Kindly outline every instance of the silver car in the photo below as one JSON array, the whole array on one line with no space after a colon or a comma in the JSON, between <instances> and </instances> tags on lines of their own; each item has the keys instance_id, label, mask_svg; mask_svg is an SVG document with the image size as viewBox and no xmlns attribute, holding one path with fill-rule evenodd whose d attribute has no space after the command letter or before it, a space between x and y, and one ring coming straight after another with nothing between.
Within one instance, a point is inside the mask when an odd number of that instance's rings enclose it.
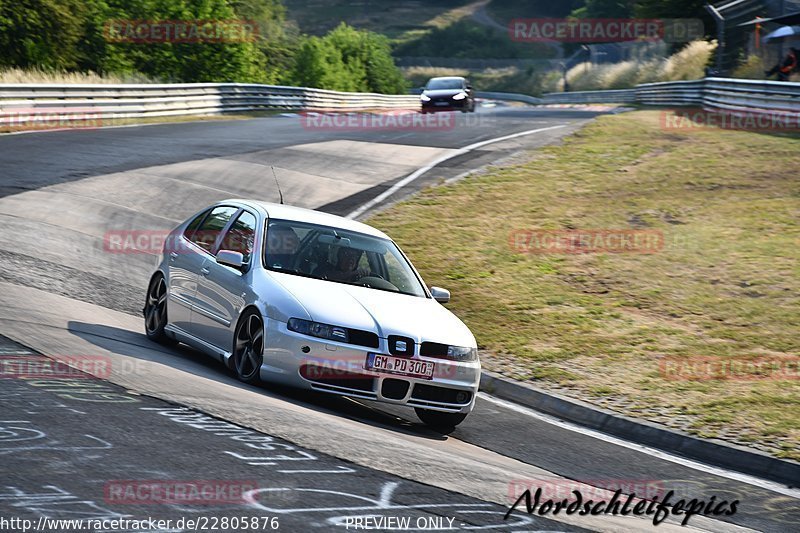
<instances>
[{"instance_id":1,"label":"silver car","mask_svg":"<svg viewBox=\"0 0 800 533\"><path fill-rule=\"evenodd\" d=\"M244 383L267 381L351 397L413 407L422 422L439 429L454 428L474 407L480 372L475 338L460 320L440 304L449 301L449 291L435 287L427 288L409 260L389 237L368 225L321 212L258 201L228 200L216 204L189 218L170 233L148 287L144 311L146 336L161 343L184 342L220 360Z\"/></svg>"}]
</instances>

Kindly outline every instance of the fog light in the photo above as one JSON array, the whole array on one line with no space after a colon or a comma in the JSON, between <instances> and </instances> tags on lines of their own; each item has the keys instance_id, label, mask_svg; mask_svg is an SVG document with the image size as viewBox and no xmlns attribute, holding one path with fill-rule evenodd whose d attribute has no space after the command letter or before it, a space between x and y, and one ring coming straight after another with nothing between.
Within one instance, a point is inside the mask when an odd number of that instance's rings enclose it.
<instances>
[{"instance_id":1,"label":"fog light","mask_svg":"<svg viewBox=\"0 0 800 533\"><path fill-rule=\"evenodd\" d=\"M456 396L456 402L459 403L464 403L466 402L468 398L468 394L467 393L462 391L463 392L458 392Z\"/></svg>"},{"instance_id":2,"label":"fog light","mask_svg":"<svg viewBox=\"0 0 800 533\"><path fill-rule=\"evenodd\" d=\"M301 350L302 350L303 353L309 353L310 351L310 347L308 346L302 346Z\"/></svg>"}]
</instances>

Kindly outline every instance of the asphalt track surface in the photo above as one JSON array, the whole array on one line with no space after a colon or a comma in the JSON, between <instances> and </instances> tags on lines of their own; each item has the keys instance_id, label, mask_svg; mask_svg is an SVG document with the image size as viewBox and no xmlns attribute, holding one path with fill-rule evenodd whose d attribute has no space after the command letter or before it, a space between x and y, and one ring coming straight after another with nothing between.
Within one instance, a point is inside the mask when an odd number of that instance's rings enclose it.
<instances>
[{"instance_id":1,"label":"asphalt track surface","mask_svg":"<svg viewBox=\"0 0 800 533\"><path fill-rule=\"evenodd\" d=\"M0 379L0 391L6 419L13 412L13 420L0 420L0 451L5 469L0 499L3 515L38 524L41 515L62 519L82 519L87 526L96 520L173 520L168 530L179 530L179 519L192 520L211 527L220 520L220 530L240 529L232 524L257 524L260 529L290 531L331 528L354 523L357 516L388 517L402 515L413 525L477 529L493 526L560 531L582 530L535 516L520 515L503 524L505 508L349 463L161 400L132 394L124 389L65 368L53 379ZM5 360L33 364L46 358L0 337L0 349ZM25 468L6 469L12 463ZM62 521L59 529L72 529ZM221 527L227 517L229 526Z\"/></svg>"},{"instance_id":2,"label":"asphalt track surface","mask_svg":"<svg viewBox=\"0 0 800 533\"><path fill-rule=\"evenodd\" d=\"M422 177L397 196L498 160L517 151L550 143L597 115L586 111L499 108L463 117L450 129L341 131L310 128L295 116L139 127L0 136L0 215L8 229L0 240L0 332L50 357L71 353L101 353L128 369L100 380L76 378L77 396L46 380L0 379L3 412L0 430L0 517L86 518L101 516L168 517L278 516L283 531L333 529L346 518L370 515L453 519L456 529L482 527L494 530L686 530L666 523L654 528L649 521L553 520L519 514L504 522L509 486L548 484L562 487L619 487L627 492L662 494L669 489L686 498L741 500L736 515L713 518L693 517L689 526L708 531L796 531L800 526L798 492L740 479L713 469L691 467L674 460L578 432L483 397L474 412L451 436L438 435L422 425L411 411L276 388L254 388L237 383L220 365L185 347L169 350L146 341L137 316L152 257L102 255L102 230L118 227L167 227L211 201L240 192L276 199L268 179L253 184L219 173L219 168L253 163L278 166L285 197L292 202L345 215L409 173L403 160L419 166L451 150L492 138L538 128L564 127L485 147L453 159ZM125 503L109 500L105 491L111 481L152 480L224 480L256 483L253 501L217 505ZM239 441L179 422L182 414L226 420L263 439ZM248 444L270 442L294 459L271 460ZM143 188L155 174L185 188L150 190ZM4 360L29 349L3 340ZM203 184L186 189L185 175ZM357 165L349 164L348 157L362 157ZM125 397L125 401L86 401ZM321 169L337 168L323 177Z\"/></svg>"}]
</instances>

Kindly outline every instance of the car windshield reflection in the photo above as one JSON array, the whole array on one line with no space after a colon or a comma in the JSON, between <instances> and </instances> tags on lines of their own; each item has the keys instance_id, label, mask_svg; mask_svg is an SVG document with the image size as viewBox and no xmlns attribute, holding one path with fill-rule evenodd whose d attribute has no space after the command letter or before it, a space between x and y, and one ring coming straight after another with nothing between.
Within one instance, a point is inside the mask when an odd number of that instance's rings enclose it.
<instances>
[{"instance_id":1,"label":"car windshield reflection","mask_svg":"<svg viewBox=\"0 0 800 533\"><path fill-rule=\"evenodd\" d=\"M292 221L271 219L267 230L264 260L267 269L274 271L329 281L348 284L420 297L427 297L424 287L407 260L392 241L364 234L331 227Z\"/></svg>"},{"instance_id":2,"label":"car windshield reflection","mask_svg":"<svg viewBox=\"0 0 800 533\"><path fill-rule=\"evenodd\" d=\"M461 79L438 79L434 78L429 81L426 87L426 90L435 90L462 89L463 87Z\"/></svg>"}]
</instances>

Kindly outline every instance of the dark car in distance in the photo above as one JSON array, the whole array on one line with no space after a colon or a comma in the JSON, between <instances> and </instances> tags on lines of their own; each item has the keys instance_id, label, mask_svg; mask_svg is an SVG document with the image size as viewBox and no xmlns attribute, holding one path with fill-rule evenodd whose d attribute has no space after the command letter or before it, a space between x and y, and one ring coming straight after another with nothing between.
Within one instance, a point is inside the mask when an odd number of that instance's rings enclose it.
<instances>
[{"instance_id":1,"label":"dark car in distance","mask_svg":"<svg viewBox=\"0 0 800 533\"><path fill-rule=\"evenodd\" d=\"M463 112L473 112L475 108L475 102L472 87L464 77L436 77L429 80L420 95L421 109L422 113L441 111L461 110Z\"/></svg>"}]
</instances>

